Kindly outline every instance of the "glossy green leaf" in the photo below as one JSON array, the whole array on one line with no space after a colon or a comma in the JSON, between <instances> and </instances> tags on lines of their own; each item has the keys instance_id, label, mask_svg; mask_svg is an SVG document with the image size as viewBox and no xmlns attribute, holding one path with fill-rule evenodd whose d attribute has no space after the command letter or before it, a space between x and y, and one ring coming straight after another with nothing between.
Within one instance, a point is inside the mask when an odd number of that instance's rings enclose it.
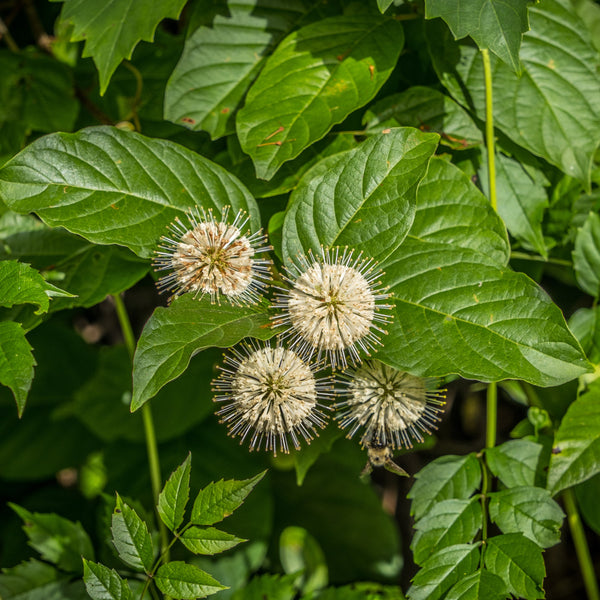
<instances>
[{"instance_id":1,"label":"glossy green leaf","mask_svg":"<svg viewBox=\"0 0 600 600\"><path fill-rule=\"evenodd\" d=\"M217 482L212 482L199 492L194 502L190 521L196 525L211 525L220 521L233 513L237 509L252 490L265 475L266 471L251 478L239 481L235 480L221 480Z\"/></svg>"},{"instance_id":2,"label":"glossy green leaf","mask_svg":"<svg viewBox=\"0 0 600 600\"><path fill-rule=\"evenodd\" d=\"M458 499L452 498L436 502L415 525L416 530L411 543L411 547L415 563L422 565L435 552L452 545L470 543L482 524L482 512L478 497L468 499Z\"/></svg>"},{"instance_id":3,"label":"glossy green leaf","mask_svg":"<svg viewBox=\"0 0 600 600\"><path fill-rule=\"evenodd\" d=\"M495 522L503 533L521 533L541 547L546 549L560 542L560 528L565 516L559 505L553 500L547 490L537 487L515 487L490 494L489 511L491 520Z\"/></svg>"},{"instance_id":4,"label":"glossy green leaf","mask_svg":"<svg viewBox=\"0 0 600 600\"><path fill-rule=\"evenodd\" d=\"M484 558L485 565L488 570L502 578L507 584L509 590L514 596L528 600L536 600L545 597L542 587L543 580L546 573L541 549L538 545L519 533L512 533L488 538Z\"/></svg>"},{"instance_id":5,"label":"glossy green leaf","mask_svg":"<svg viewBox=\"0 0 600 600\"><path fill-rule=\"evenodd\" d=\"M183 373L193 355L208 347L230 347L242 339L249 336L265 340L273 336L269 316L265 308L244 308L224 304L220 306L212 305L208 298L199 301L188 295L177 299L167 308L158 307L146 324L138 342L133 367L133 394L131 406L132 411L137 410L166 384Z\"/></svg>"},{"instance_id":6,"label":"glossy green leaf","mask_svg":"<svg viewBox=\"0 0 600 600\"><path fill-rule=\"evenodd\" d=\"M529 9L531 30L524 35L520 53L522 72L520 78L508 66L491 56L494 105L494 124L513 141L557 166L569 175L589 184L593 154L600 140L600 82L597 75L598 54L592 45L585 25L573 11L570 4L562 0L544 0ZM468 106L472 105L480 119L485 116L485 101L482 59L476 48L464 44L456 46L436 28L428 37L436 68L442 81L459 101Z\"/></svg>"},{"instance_id":7,"label":"glossy green leaf","mask_svg":"<svg viewBox=\"0 0 600 600\"><path fill-rule=\"evenodd\" d=\"M208 574L195 566L181 561L173 561L160 566L154 578L154 581L159 589L166 595L172 598L180 600L194 600L197 598L203 598L226 588Z\"/></svg>"},{"instance_id":8,"label":"glossy green leaf","mask_svg":"<svg viewBox=\"0 0 600 600\"><path fill-rule=\"evenodd\" d=\"M440 144L444 145L456 150L465 149L482 143L482 134L466 111L457 103L448 96L433 88L418 86L414 86L403 92L385 97L370 107L363 117L363 123L366 127L366 132L370 133L393 127L408 126L438 133L440 137Z\"/></svg>"},{"instance_id":9,"label":"glossy green leaf","mask_svg":"<svg viewBox=\"0 0 600 600\"><path fill-rule=\"evenodd\" d=\"M10 388L13 393L20 417L22 415L34 375L34 366L36 362L32 353L32 348L26 338L25 333L20 324L10 321L2 321L0 325L0 383Z\"/></svg>"},{"instance_id":10,"label":"glossy green leaf","mask_svg":"<svg viewBox=\"0 0 600 600\"><path fill-rule=\"evenodd\" d=\"M600 297L600 215L590 212L583 226L578 231L575 240L575 245L573 253L573 264L578 284L582 289L595 298Z\"/></svg>"},{"instance_id":11,"label":"glossy green leaf","mask_svg":"<svg viewBox=\"0 0 600 600\"><path fill-rule=\"evenodd\" d=\"M296 596L296 588L295 583L298 578L298 575L274 575L267 574L255 577L244 588L236 591L232 597L235 600L263 600L267 598L270 600L293 600Z\"/></svg>"},{"instance_id":12,"label":"glossy green leaf","mask_svg":"<svg viewBox=\"0 0 600 600\"><path fill-rule=\"evenodd\" d=\"M349 245L365 252L367 256L381 261L390 256L402 242L412 223L415 209L417 186L426 173L429 161L437 146L438 136L421 132L411 128L397 128L389 133L371 137L354 150L327 158L308 171L291 197L283 226L283 254L286 261L292 261L297 254L305 253L310 249L317 253L321 245L328 247Z\"/></svg>"},{"instance_id":13,"label":"glossy green leaf","mask_svg":"<svg viewBox=\"0 0 600 600\"><path fill-rule=\"evenodd\" d=\"M95 243L124 245L143 258L151 256L166 228L177 216L182 217L187 209L195 205L216 209L218 214L224 206L230 205L235 213L242 208L250 214L253 231L260 227L257 205L246 189L236 178L214 163L183 147L166 140L148 138L135 133L108 127L91 127L74 134L54 134L38 139L0 169L0 197L14 212L34 212L50 226L61 226Z\"/></svg>"},{"instance_id":14,"label":"glossy green leaf","mask_svg":"<svg viewBox=\"0 0 600 600\"><path fill-rule=\"evenodd\" d=\"M153 41L156 28L164 18L177 19L185 4L185 0L160 0L154 1L140 10L135 0L107 0L99 10L95 0L63 0L64 4L60 20L74 24L70 37L71 41L85 41L83 57L92 57L99 71L100 85L100 93L104 94L112 75L123 59L131 57L133 50L140 40Z\"/></svg>"},{"instance_id":15,"label":"glossy green leaf","mask_svg":"<svg viewBox=\"0 0 600 600\"><path fill-rule=\"evenodd\" d=\"M135 570L151 572L154 556L152 541L146 524L131 507L126 504L117 493L116 505L112 517L112 541L122 561Z\"/></svg>"},{"instance_id":16,"label":"glossy green leaf","mask_svg":"<svg viewBox=\"0 0 600 600\"><path fill-rule=\"evenodd\" d=\"M180 536L180 540L188 550L196 554L207 555L213 555L230 549L247 540L235 536L212 527L206 528L192 527L185 530Z\"/></svg>"},{"instance_id":17,"label":"glossy green leaf","mask_svg":"<svg viewBox=\"0 0 600 600\"><path fill-rule=\"evenodd\" d=\"M407 594L408 600L437 600L443 597L448 590L456 583L475 570L479 562L479 546L475 544L457 544L438 551L423 564L422 568L413 579L413 583Z\"/></svg>"},{"instance_id":18,"label":"glossy green leaf","mask_svg":"<svg viewBox=\"0 0 600 600\"><path fill-rule=\"evenodd\" d=\"M5 600L61 600L75 598L83 598L67 594L70 590L65 576L52 566L35 559L30 559L11 568L3 569L0 575L0 596Z\"/></svg>"},{"instance_id":19,"label":"glossy green leaf","mask_svg":"<svg viewBox=\"0 0 600 600\"><path fill-rule=\"evenodd\" d=\"M10 507L17 513L24 523L23 528L29 539L29 544L40 554L42 558L54 564L60 569L74 573L81 573L83 569L81 558L94 558L94 552L90 539L80 523L75 523L61 516L54 514L33 513L15 504L9 503Z\"/></svg>"},{"instance_id":20,"label":"glossy green leaf","mask_svg":"<svg viewBox=\"0 0 600 600\"><path fill-rule=\"evenodd\" d=\"M214 140L235 131L235 115L248 88L262 67L270 50L285 36L303 15L306 10L302 0L294 0L283 4L275 0L238 0L228 4L228 16L216 15L210 26L201 26L187 38L182 55L167 84L165 96L165 118L175 123L183 125L195 131L208 131Z\"/></svg>"},{"instance_id":21,"label":"glossy green leaf","mask_svg":"<svg viewBox=\"0 0 600 600\"><path fill-rule=\"evenodd\" d=\"M488 48L516 72L520 73L519 52L523 32L527 31L529 27L527 11L528 0L472 0L466 3L459 0L426 0L425 4L426 12L426 18L431 19L437 17L443 18L449 26L456 40L470 35L480 48Z\"/></svg>"},{"instance_id":22,"label":"glossy green leaf","mask_svg":"<svg viewBox=\"0 0 600 600\"><path fill-rule=\"evenodd\" d=\"M83 577L88 594L94 600L132 600L132 595L127 580L122 579L114 569L110 569L102 564L92 562L84 559L84 573Z\"/></svg>"},{"instance_id":23,"label":"glossy green leaf","mask_svg":"<svg viewBox=\"0 0 600 600\"><path fill-rule=\"evenodd\" d=\"M189 484L191 467L191 454L188 455L184 462L171 474L158 498L157 511L162 521L171 531L175 532L181 524L185 513L185 509L189 498L190 488Z\"/></svg>"},{"instance_id":24,"label":"glossy green leaf","mask_svg":"<svg viewBox=\"0 0 600 600\"><path fill-rule=\"evenodd\" d=\"M364 14L356 16L340 16L324 19L304 27L285 38L269 58L259 76L248 92L245 105L238 113L236 128L243 150L253 158L258 178L270 179L283 163L298 156L302 150L325 135L333 125L342 121L346 116L372 99L391 73L403 45L403 29L398 21L375 15Z\"/></svg>"},{"instance_id":25,"label":"glossy green leaf","mask_svg":"<svg viewBox=\"0 0 600 600\"><path fill-rule=\"evenodd\" d=\"M594 308L581 308L576 311L569 320L569 327L582 346L589 360L594 364L600 363L600 307Z\"/></svg>"},{"instance_id":26,"label":"glossy green leaf","mask_svg":"<svg viewBox=\"0 0 600 600\"><path fill-rule=\"evenodd\" d=\"M501 480L503 484L510 488L540 485L542 469L545 465L541 464L543 449L542 445L529 440L520 439L508 441L498 446L485 449L486 462L492 473Z\"/></svg>"},{"instance_id":27,"label":"glossy green leaf","mask_svg":"<svg viewBox=\"0 0 600 600\"><path fill-rule=\"evenodd\" d=\"M479 570L463 578L453 586L445 597L445 600L503 600L509 597L508 588L502 579L496 575L484 569Z\"/></svg>"},{"instance_id":28,"label":"glossy green leaf","mask_svg":"<svg viewBox=\"0 0 600 600\"><path fill-rule=\"evenodd\" d=\"M600 389L599 385L595 385L571 404L555 435L553 452L550 461L547 488L553 495L566 488L586 480L600 472Z\"/></svg>"},{"instance_id":29,"label":"glossy green leaf","mask_svg":"<svg viewBox=\"0 0 600 600\"><path fill-rule=\"evenodd\" d=\"M481 479L481 470L479 462L474 453L463 456L457 456L449 455L443 456L431 462L415 475L415 481L407 497L412 499L411 513L417 521L427 514L438 502L448 499L468 499L478 487Z\"/></svg>"}]
</instances>

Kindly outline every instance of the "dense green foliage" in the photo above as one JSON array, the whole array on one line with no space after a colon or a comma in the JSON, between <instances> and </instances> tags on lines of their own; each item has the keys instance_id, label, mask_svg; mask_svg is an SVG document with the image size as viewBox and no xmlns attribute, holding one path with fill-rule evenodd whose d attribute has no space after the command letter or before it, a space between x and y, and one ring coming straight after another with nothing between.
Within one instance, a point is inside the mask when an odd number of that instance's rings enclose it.
<instances>
[{"instance_id":1,"label":"dense green foliage","mask_svg":"<svg viewBox=\"0 0 600 600\"><path fill-rule=\"evenodd\" d=\"M545 598L545 551L565 542L567 516L585 586L573 593L600 599L580 515L591 533L600 534L600 383L597 378L600 355L600 6L591 0L257 0L10 0L0 6L0 539L1 600L190 598L301 600ZM312 442L288 453L247 452L252 432L241 447L213 415L221 352L248 338L265 341L275 337L281 315L268 296L250 306L186 293L168 303L156 295L153 265L162 239L186 222L193 206L202 219L247 213L246 230L267 233L276 286L284 287L304 256L319 256L323 248L346 248L376 262L386 314L374 353L386 366L436 380L448 389L449 420L464 421L469 397L488 407L476 440L453 438L450 427L420 443L421 459L404 451L396 459L413 477L408 494L397 476L376 469L372 481L358 478L371 450L364 437L345 440L334 418ZM509 407L510 425L498 432L497 405ZM412 538L403 545L395 515Z\"/></svg>"}]
</instances>

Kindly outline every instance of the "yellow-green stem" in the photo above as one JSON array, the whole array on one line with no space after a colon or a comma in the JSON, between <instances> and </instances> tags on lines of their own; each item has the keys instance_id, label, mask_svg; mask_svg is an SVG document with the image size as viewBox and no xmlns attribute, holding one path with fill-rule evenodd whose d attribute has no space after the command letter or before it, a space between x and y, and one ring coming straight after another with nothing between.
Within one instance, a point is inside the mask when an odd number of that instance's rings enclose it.
<instances>
[{"instance_id":1,"label":"yellow-green stem","mask_svg":"<svg viewBox=\"0 0 600 600\"><path fill-rule=\"evenodd\" d=\"M563 498L567 514L568 522L575 547L587 594L589 600L600 600L600 593L584 530L580 518L574 493L572 489L568 489L563 492Z\"/></svg>"},{"instance_id":2,"label":"yellow-green stem","mask_svg":"<svg viewBox=\"0 0 600 600\"><path fill-rule=\"evenodd\" d=\"M157 443L151 409L149 403L145 403L142 408L142 416L144 428L154 504L158 504L158 497L160 493L162 480L161 475ZM116 294L111 297L113 297L117 314L127 350L132 361L134 356L136 343L131 324L125 305L120 295ZM161 551L167 563L169 559L169 546L166 528L159 517L157 518L161 543Z\"/></svg>"},{"instance_id":3,"label":"yellow-green stem","mask_svg":"<svg viewBox=\"0 0 600 600\"><path fill-rule=\"evenodd\" d=\"M137 111L141 98L143 87L143 78L139 70L129 61L125 60L122 64L134 75L136 82L136 90L134 98L132 102L132 118L137 132L141 132L141 125Z\"/></svg>"},{"instance_id":4,"label":"yellow-green stem","mask_svg":"<svg viewBox=\"0 0 600 600\"><path fill-rule=\"evenodd\" d=\"M497 386L496 382L491 382L487 388L487 404L486 419L487 423L486 428L486 448L492 448L496 445L497 412Z\"/></svg>"},{"instance_id":5,"label":"yellow-green stem","mask_svg":"<svg viewBox=\"0 0 600 600\"><path fill-rule=\"evenodd\" d=\"M488 529L488 524L487 505L490 482L490 476L483 451L479 455L479 459L481 464L482 476L482 483L480 500L482 512L482 544L486 544ZM485 548L482 548L480 563L480 567L482 567L485 553Z\"/></svg>"},{"instance_id":6,"label":"yellow-green stem","mask_svg":"<svg viewBox=\"0 0 600 600\"><path fill-rule=\"evenodd\" d=\"M493 108L492 78L489 51L483 48L482 54L484 70L485 88L486 139L489 187L489 198L492 208L497 212L496 182L495 161L495 144L494 131Z\"/></svg>"}]
</instances>

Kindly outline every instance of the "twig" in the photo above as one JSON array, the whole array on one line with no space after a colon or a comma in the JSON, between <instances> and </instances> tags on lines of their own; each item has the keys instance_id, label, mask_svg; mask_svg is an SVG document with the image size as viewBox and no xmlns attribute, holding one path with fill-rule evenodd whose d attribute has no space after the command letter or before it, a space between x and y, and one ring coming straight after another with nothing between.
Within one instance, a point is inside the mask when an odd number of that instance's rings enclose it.
<instances>
[{"instance_id":1,"label":"twig","mask_svg":"<svg viewBox=\"0 0 600 600\"><path fill-rule=\"evenodd\" d=\"M4 39L7 46L10 50L14 52L18 52L19 48L9 31L4 21L0 17L0 39Z\"/></svg>"}]
</instances>

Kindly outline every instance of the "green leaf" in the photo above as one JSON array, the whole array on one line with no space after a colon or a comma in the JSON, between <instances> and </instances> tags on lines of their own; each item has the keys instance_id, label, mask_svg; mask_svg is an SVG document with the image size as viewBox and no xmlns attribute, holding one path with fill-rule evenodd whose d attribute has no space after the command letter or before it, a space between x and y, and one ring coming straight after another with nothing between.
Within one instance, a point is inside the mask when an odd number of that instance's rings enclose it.
<instances>
[{"instance_id":1,"label":"green leaf","mask_svg":"<svg viewBox=\"0 0 600 600\"><path fill-rule=\"evenodd\" d=\"M508 588L501 578L484 569L479 570L463 578L451 588L445 598L445 600L503 600L509 596Z\"/></svg>"},{"instance_id":2,"label":"green leaf","mask_svg":"<svg viewBox=\"0 0 600 600\"><path fill-rule=\"evenodd\" d=\"M101 564L88 561L84 559L84 580L87 592L93 600L132 600L132 594L127 581L122 579L114 569L110 569Z\"/></svg>"},{"instance_id":3,"label":"green leaf","mask_svg":"<svg viewBox=\"0 0 600 600\"><path fill-rule=\"evenodd\" d=\"M600 506L598 502L600 495L600 474L595 476L576 486L575 489L578 506L583 517L588 526L600 536Z\"/></svg>"},{"instance_id":4,"label":"green leaf","mask_svg":"<svg viewBox=\"0 0 600 600\"><path fill-rule=\"evenodd\" d=\"M82 57L92 57L99 71L100 85L100 93L104 94L113 73L124 58L131 58L133 50L140 40L153 42L155 29L164 18L177 19L185 4L185 0L160 0L154 1L140 10L135 0L106 0L100 11L94 0L65 0L61 15L61 21L73 23L73 29L70 37L71 41L86 41Z\"/></svg>"},{"instance_id":5,"label":"green leaf","mask_svg":"<svg viewBox=\"0 0 600 600\"><path fill-rule=\"evenodd\" d=\"M32 348L26 338L25 333L20 324L10 321L2 321L0 325L0 383L10 388L13 393L17 405L19 417L23 414L28 393L31 387L34 374L34 367L36 363L32 353Z\"/></svg>"},{"instance_id":6,"label":"green leaf","mask_svg":"<svg viewBox=\"0 0 600 600\"><path fill-rule=\"evenodd\" d=\"M29 539L29 544L46 560L53 563L60 569L74 573L81 573L83 569L81 558L94 558L94 552L90 539L80 523L74 522L55 514L33 513L15 504L9 503L10 507L15 511L24 522L23 528Z\"/></svg>"},{"instance_id":7,"label":"green leaf","mask_svg":"<svg viewBox=\"0 0 600 600\"><path fill-rule=\"evenodd\" d=\"M211 527L207 528L191 527L183 532L180 536L180 540L188 550L196 554L207 555L213 555L230 549L247 540L235 536Z\"/></svg>"},{"instance_id":8,"label":"green leaf","mask_svg":"<svg viewBox=\"0 0 600 600\"><path fill-rule=\"evenodd\" d=\"M521 439L508 441L498 446L485 449L486 462L492 473L501 480L503 484L510 488L539 485L541 481L542 470L543 446L533 441Z\"/></svg>"},{"instance_id":9,"label":"green leaf","mask_svg":"<svg viewBox=\"0 0 600 600\"><path fill-rule=\"evenodd\" d=\"M372 99L391 73L403 45L404 38L401 24L397 21L376 15L361 14L357 16L340 16L324 19L304 27L285 38L269 58L259 76L248 92L245 105L238 113L236 128L243 150L253 158L258 178L270 179L283 163L298 156L302 150L325 135L333 125L344 120L346 116Z\"/></svg>"},{"instance_id":10,"label":"green leaf","mask_svg":"<svg viewBox=\"0 0 600 600\"><path fill-rule=\"evenodd\" d=\"M575 246L573 252L573 265L578 283L581 288L596 299L600 296L600 217L597 213L590 212L583 226L578 231L575 240Z\"/></svg>"},{"instance_id":11,"label":"green leaf","mask_svg":"<svg viewBox=\"0 0 600 600\"><path fill-rule=\"evenodd\" d=\"M541 549L538 545L519 533L512 533L488 538L484 558L485 565L489 571L499 576L508 586L509 591L517 597L521 597L527 600L536 600L544 597L542 585L546 573Z\"/></svg>"},{"instance_id":12,"label":"green leaf","mask_svg":"<svg viewBox=\"0 0 600 600\"><path fill-rule=\"evenodd\" d=\"M240 481L232 480L221 480L217 482L212 482L198 493L194 503L190 521L196 525L211 525L220 521L232 514L234 510L238 508L256 485L264 477L266 470L252 478Z\"/></svg>"},{"instance_id":13,"label":"green leaf","mask_svg":"<svg viewBox=\"0 0 600 600\"><path fill-rule=\"evenodd\" d=\"M283 230L283 258L289 263L297 255L312 249L316 253L322 245L328 247L349 245L363 251L371 258L381 261L390 256L402 242L412 223L415 209L417 186L426 173L429 161L437 146L438 136L409 128L397 128L389 133L371 137L357 148L325 159L307 172L292 195L285 218Z\"/></svg>"},{"instance_id":14,"label":"green leaf","mask_svg":"<svg viewBox=\"0 0 600 600\"><path fill-rule=\"evenodd\" d=\"M383 14L389 7L395 1L393 0L377 0L377 4L380 11Z\"/></svg>"},{"instance_id":15,"label":"green leaf","mask_svg":"<svg viewBox=\"0 0 600 600\"><path fill-rule=\"evenodd\" d=\"M559 505L552 499L548 491L538 487L515 487L490 494L489 512L491 520L495 522L503 533L521 533L541 547L546 549L560 542L560 528L565 516Z\"/></svg>"},{"instance_id":16,"label":"green leaf","mask_svg":"<svg viewBox=\"0 0 600 600\"><path fill-rule=\"evenodd\" d=\"M463 456L457 456L449 455L443 456L431 462L415 475L415 481L407 497L412 499L411 513L417 521L428 513L438 502L448 499L468 499L478 487L481 480L481 470L479 462L474 453Z\"/></svg>"},{"instance_id":17,"label":"green leaf","mask_svg":"<svg viewBox=\"0 0 600 600\"><path fill-rule=\"evenodd\" d=\"M408 600L439 600L456 583L475 570L479 562L479 544L457 544L438 551L423 564L422 568L413 579L413 583L407 594Z\"/></svg>"},{"instance_id":18,"label":"green leaf","mask_svg":"<svg viewBox=\"0 0 600 600\"><path fill-rule=\"evenodd\" d=\"M210 27L201 26L187 38L182 55L167 84L165 95L165 118L175 123L183 125L195 131L203 130L209 132L213 139L235 132L235 115L248 88L262 67L270 50L285 36L303 15L306 9L301 0L295 0L283 4L274 0L240 0L228 3L228 16L216 15Z\"/></svg>"},{"instance_id":19,"label":"green leaf","mask_svg":"<svg viewBox=\"0 0 600 600\"><path fill-rule=\"evenodd\" d=\"M208 574L195 566L181 561L173 561L160 566L154 578L154 581L159 589L166 595L179 600L194 600L197 598L203 598L226 588Z\"/></svg>"},{"instance_id":20,"label":"green leaf","mask_svg":"<svg viewBox=\"0 0 600 600\"><path fill-rule=\"evenodd\" d=\"M464 3L459 0L426 0L425 4L427 20L437 17L443 18L451 29L456 40L470 35L481 49L488 48L509 66L515 73L520 73L519 53L523 33L529 29L527 10L528 0L473 0Z\"/></svg>"},{"instance_id":21,"label":"green leaf","mask_svg":"<svg viewBox=\"0 0 600 600\"><path fill-rule=\"evenodd\" d=\"M456 150L466 149L476 145L482 144L482 134L466 111L457 103L448 96L432 88L419 86L414 86L403 92L383 98L368 109L363 118L363 123L366 127L366 131L370 133L393 127L406 126L418 128L424 131L432 131L440 134L440 144Z\"/></svg>"},{"instance_id":22,"label":"green leaf","mask_svg":"<svg viewBox=\"0 0 600 600\"><path fill-rule=\"evenodd\" d=\"M297 485L301 487L309 470L323 453L328 453L336 441L343 436L343 431L338 427L332 424L327 427L306 447L300 451L293 454Z\"/></svg>"},{"instance_id":23,"label":"green leaf","mask_svg":"<svg viewBox=\"0 0 600 600\"><path fill-rule=\"evenodd\" d=\"M452 545L471 542L482 525L482 514L480 502L476 496L470 499L449 499L436 502L431 508L415 525L416 530L411 543L411 548L415 562L421 565L435 552Z\"/></svg>"},{"instance_id":24,"label":"green leaf","mask_svg":"<svg viewBox=\"0 0 600 600\"><path fill-rule=\"evenodd\" d=\"M542 231L542 222L545 210L548 206L548 196L542 183L543 177L534 178L526 165L516 157L510 158L499 151L496 155L496 185L498 197L503 199L498 204L498 213L504 221L508 230L515 239L522 243L525 248L534 250L543 257L547 259L547 252ZM488 184L487 163L484 159L479 174L483 189L488 195Z\"/></svg>"},{"instance_id":25,"label":"green leaf","mask_svg":"<svg viewBox=\"0 0 600 600\"><path fill-rule=\"evenodd\" d=\"M560 491L590 478L600 471L600 387L595 385L571 404L565 415L555 436L554 447L550 461L547 489L554 495Z\"/></svg>"},{"instance_id":26,"label":"green leaf","mask_svg":"<svg viewBox=\"0 0 600 600\"><path fill-rule=\"evenodd\" d=\"M574 12L570 3L559 0L544 0L529 8L531 31L524 35L520 54L522 73L520 77L505 65L491 56L494 105L494 124L513 141L558 167L569 175L589 185L593 154L600 140L600 82L597 76L598 54L592 45L585 25ZM436 29L427 36L441 81L462 104L473 107L482 120L485 114L485 96L482 60L476 48L463 44L458 47Z\"/></svg>"},{"instance_id":27,"label":"green leaf","mask_svg":"<svg viewBox=\"0 0 600 600\"><path fill-rule=\"evenodd\" d=\"M594 308L580 308L573 314L569 320L569 327L582 346L589 360L594 364L600 363L600 306Z\"/></svg>"},{"instance_id":28,"label":"green leaf","mask_svg":"<svg viewBox=\"0 0 600 600\"><path fill-rule=\"evenodd\" d=\"M174 533L182 523L186 506L189 498L190 488L191 454L190 452L185 460L170 476L163 489L159 495L157 509L159 515L164 524Z\"/></svg>"},{"instance_id":29,"label":"green leaf","mask_svg":"<svg viewBox=\"0 0 600 600\"><path fill-rule=\"evenodd\" d=\"M259 213L255 202L243 185L221 167L185 148L166 140L148 138L135 133L108 127L91 127L74 134L57 133L38 139L0 169L0 197L11 209L21 213L34 212L50 226L61 226L95 243L124 245L143 258L151 256L169 223L195 205L216 209L219 214L224 206L230 205L235 213L242 208L250 214L253 231L260 227Z\"/></svg>"},{"instance_id":30,"label":"green leaf","mask_svg":"<svg viewBox=\"0 0 600 600\"><path fill-rule=\"evenodd\" d=\"M201 301L195 300L190 294L176 299L168 308L158 307L146 324L138 342L133 365L133 393L131 411L137 410L167 383L183 373L193 355L208 347L230 347L245 337L251 336L263 340L271 338L274 334L270 324L269 316L265 309L248 308L226 305L214 306L207 297Z\"/></svg>"},{"instance_id":31,"label":"green leaf","mask_svg":"<svg viewBox=\"0 0 600 600\"><path fill-rule=\"evenodd\" d=\"M52 566L35 559L34 558L8 569L2 569L0 576L0 596L5 600L63 600L71 598L67 593L67 583L64 576Z\"/></svg>"},{"instance_id":32,"label":"green leaf","mask_svg":"<svg viewBox=\"0 0 600 600\"><path fill-rule=\"evenodd\" d=\"M298 579L298 575L267 575L256 576L242 589L236 591L232 597L235 600L293 600L296 596L296 588L295 583Z\"/></svg>"},{"instance_id":33,"label":"green leaf","mask_svg":"<svg viewBox=\"0 0 600 600\"><path fill-rule=\"evenodd\" d=\"M146 525L133 509L123 502L117 493L116 504L112 517L112 540L121 560L136 570L150 572L153 564L154 552L151 538Z\"/></svg>"}]
</instances>

